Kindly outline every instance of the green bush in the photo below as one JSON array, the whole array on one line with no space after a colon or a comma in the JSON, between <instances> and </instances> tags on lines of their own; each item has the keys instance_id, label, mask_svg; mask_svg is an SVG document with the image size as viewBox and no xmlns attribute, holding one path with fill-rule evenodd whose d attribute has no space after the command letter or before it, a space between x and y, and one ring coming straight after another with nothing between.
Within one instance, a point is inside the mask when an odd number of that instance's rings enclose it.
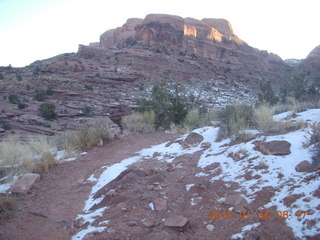
<instances>
[{"instance_id":1,"label":"green bush","mask_svg":"<svg viewBox=\"0 0 320 240\"><path fill-rule=\"evenodd\" d=\"M91 107L87 106L86 106L82 109L81 110L81 111L83 115L88 117L93 116L92 109Z\"/></svg>"},{"instance_id":2,"label":"green bush","mask_svg":"<svg viewBox=\"0 0 320 240\"><path fill-rule=\"evenodd\" d=\"M145 132L143 133L149 132L153 132L154 130L155 113L152 111L147 111L143 113L134 113L130 115L122 117L121 124L124 129L130 132Z\"/></svg>"},{"instance_id":3,"label":"green bush","mask_svg":"<svg viewBox=\"0 0 320 240\"><path fill-rule=\"evenodd\" d=\"M4 79L4 76L1 72L0 75L0 80Z\"/></svg>"},{"instance_id":4,"label":"green bush","mask_svg":"<svg viewBox=\"0 0 320 240\"><path fill-rule=\"evenodd\" d=\"M51 103L44 103L40 105L39 110L39 115L44 118L48 120L50 120L56 118L57 115L55 111L55 105Z\"/></svg>"},{"instance_id":5,"label":"green bush","mask_svg":"<svg viewBox=\"0 0 320 240\"><path fill-rule=\"evenodd\" d=\"M22 76L20 75L16 75L17 81L22 81Z\"/></svg>"},{"instance_id":6,"label":"green bush","mask_svg":"<svg viewBox=\"0 0 320 240\"><path fill-rule=\"evenodd\" d=\"M155 114L155 128L169 129L171 123L178 125L182 123L188 111L188 97L184 88L181 84L175 83L161 83L153 87L151 96L151 100L141 99L137 101L139 107L139 111L143 112L146 111L153 110Z\"/></svg>"},{"instance_id":7,"label":"green bush","mask_svg":"<svg viewBox=\"0 0 320 240\"><path fill-rule=\"evenodd\" d=\"M46 99L46 95L47 95L46 91L41 89L42 90L36 89L34 95L34 100L39 101L44 101Z\"/></svg>"},{"instance_id":8,"label":"green bush","mask_svg":"<svg viewBox=\"0 0 320 240\"><path fill-rule=\"evenodd\" d=\"M20 100L19 99L18 95L14 94L10 94L8 97L8 99L11 104L15 104L19 103Z\"/></svg>"},{"instance_id":9,"label":"green bush","mask_svg":"<svg viewBox=\"0 0 320 240\"><path fill-rule=\"evenodd\" d=\"M271 86L271 82L269 81L261 81L260 84L260 89L261 93L259 95L259 100L262 102L266 102L272 105L276 104L279 100L279 99L276 95L274 90L273 90Z\"/></svg>"},{"instance_id":10,"label":"green bush","mask_svg":"<svg viewBox=\"0 0 320 240\"><path fill-rule=\"evenodd\" d=\"M23 109L27 107L28 105L24 103L19 102L17 105L18 109Z\"/></svg>"}]
</instances>

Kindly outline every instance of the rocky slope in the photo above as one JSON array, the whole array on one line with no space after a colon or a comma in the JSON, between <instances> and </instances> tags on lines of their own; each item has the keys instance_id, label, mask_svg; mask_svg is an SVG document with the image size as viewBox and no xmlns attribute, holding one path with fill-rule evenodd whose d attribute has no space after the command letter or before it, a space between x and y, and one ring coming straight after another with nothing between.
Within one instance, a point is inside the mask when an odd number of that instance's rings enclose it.
<instances>
[{"instance_id":1,"label":"rocky slope","mask_svg":"<svg viewBox=\"0 0 320 240\"><path fill-rule=\"evenodd\" d=\"M106 32L101 35L99 42L93 43L88 46L80 45L77 53L62 54L52 58L35 62L25 68L0 67L0 93L3 97L0 101L0 136L5 136L12 132L27 135L34 132L51 135L57 132L73 128L84 117L109 117L118 124L123 115L127 114L135 107L137 98L147 98L153 85L164 81L169 82L176 81L180 82L191 92L202 101L204 106L221 106L241 101L252 101L255 97L259 87L259 82L264 79L271 80L275 88L292 75L297 73L297 67L291 66L275 55L251 47L238 37L233 31L230 23L223 19L204 19L200 20L169 15L150 14L144 19L130 19L121 27ZM59 117L51 122L38 116L38 107L42 102L34 99L34 95L38 92L47 92L48 89L50 94L45 94L44 101L54 103ZM27 104L26 108L19 110L18 105L9 103L8 98L12 94L17 94L23 104ZM310 56L310 63L314 59Z\"/></svg>"}]
</instances>

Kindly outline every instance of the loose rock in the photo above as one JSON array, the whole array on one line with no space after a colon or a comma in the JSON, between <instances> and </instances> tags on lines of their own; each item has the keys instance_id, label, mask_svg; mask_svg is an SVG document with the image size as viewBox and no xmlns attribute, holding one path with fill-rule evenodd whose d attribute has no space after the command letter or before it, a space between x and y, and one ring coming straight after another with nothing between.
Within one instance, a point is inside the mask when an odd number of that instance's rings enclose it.
<instances>
[{"instance_id":1,"label":"loose rock","mask_svg":"<svg viewBox=\"0 0 320 240\"><path fill-rule=\"evenodd\" d=\"M301 162L295 167L295 170L298 172L310 172L312 171L312 167L310 163L308 162L310 161L305 160Z\"/></svg>"},{"instance_id":2,"label":"loose rock","mask_svg":"<svg viewBox=\"0 0 320 240\"><path fill-rule=\"evenodd\" d=\"M30 173L26 173L28 174L25 174L18 180L14 183L11 189L11 192L14 193L20 193L25 194L23 193L28 193L31 188L34 184L34 183L40 179L40 175L38 174Z\"/></svg>"},{"instance_id":3,"label":"loose rock","mask_svg":"<svg viewBox=\"0 0 320 240\"><path fill-rule=\"evenodd\" d=\"M176 215L173 215L169 216L166 220L165 218L164 224L165 226L172 227L183 227L187 224L188 220L187 218L182 216Z\"/></svg>"}]
</instances>

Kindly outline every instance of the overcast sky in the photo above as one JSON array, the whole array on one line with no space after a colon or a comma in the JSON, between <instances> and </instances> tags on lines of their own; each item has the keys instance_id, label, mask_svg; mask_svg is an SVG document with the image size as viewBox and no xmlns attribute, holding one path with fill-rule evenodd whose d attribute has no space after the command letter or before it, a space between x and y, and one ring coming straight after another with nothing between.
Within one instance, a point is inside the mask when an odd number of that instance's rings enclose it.
<instances>
[{"instance_id":1,"label":"overcast sky","mask_svg":"<svg viewBox=\"0 0 320 240\"><path fill-rule=\"evenodd\" d=\"M320 6L320 0L191 0L164 0L158 1L144 0L6 0L0 0L0 66L6 66L10 64L15 67L27 65L35 61L51 57L65 52L76 52L79 44L86 44L99 41L99 35L108 30L123 25L128 18L136 17L143 18L150 13L164 13L199 19L206 18L224 18L230 21L236 34L250 45L259 49L278 54L282 59L293 58L305 58L310 51L320 44L320 16L319 12Z\"/></svg>"}]
</instances>

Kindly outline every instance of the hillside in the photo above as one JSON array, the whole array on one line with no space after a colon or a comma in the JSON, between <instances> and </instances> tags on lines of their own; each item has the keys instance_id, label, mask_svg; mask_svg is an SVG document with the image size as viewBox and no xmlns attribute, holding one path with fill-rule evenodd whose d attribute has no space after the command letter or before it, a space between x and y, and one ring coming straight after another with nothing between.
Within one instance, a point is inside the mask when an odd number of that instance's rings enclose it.
<instances>
[{"instance_id":1,"label":"hillside","mask_svg":"<svg viewBox=\"0 0 320 240\"><path fill-rule=\"evenodd\" d=\"M70 129L74 129L82 117L92 122L92 117L109 117L118 124L121 118L136 107L136 100L149 97L152 86L160 82L180 82L197 98L202 101L202 105L209 108L213 106L223 106L234 102L245 101L251 101L257 97L260 81L270 80L276 90L287 79L291 77L291 73L294 69L276 55L261 51L248 45L233 32L231 24L227 20L221 19L205 19L199 20L168 15L150 14L144 19L129 19L123 26L113 30L108 30L100 36L100 41L86 46L80 45L77 53L66 53L49 59L37 61L24 68L0 67L0 93L3 97L0 101L0 136L4 137L13 132L26 138L31 134L41 134L50 135ZM49 121L39 116L38 107L44 102L54 103L58 117ZM17 95L20 104L10 103L8 97L13 94Z\"/></svg>"}]
</instances>

